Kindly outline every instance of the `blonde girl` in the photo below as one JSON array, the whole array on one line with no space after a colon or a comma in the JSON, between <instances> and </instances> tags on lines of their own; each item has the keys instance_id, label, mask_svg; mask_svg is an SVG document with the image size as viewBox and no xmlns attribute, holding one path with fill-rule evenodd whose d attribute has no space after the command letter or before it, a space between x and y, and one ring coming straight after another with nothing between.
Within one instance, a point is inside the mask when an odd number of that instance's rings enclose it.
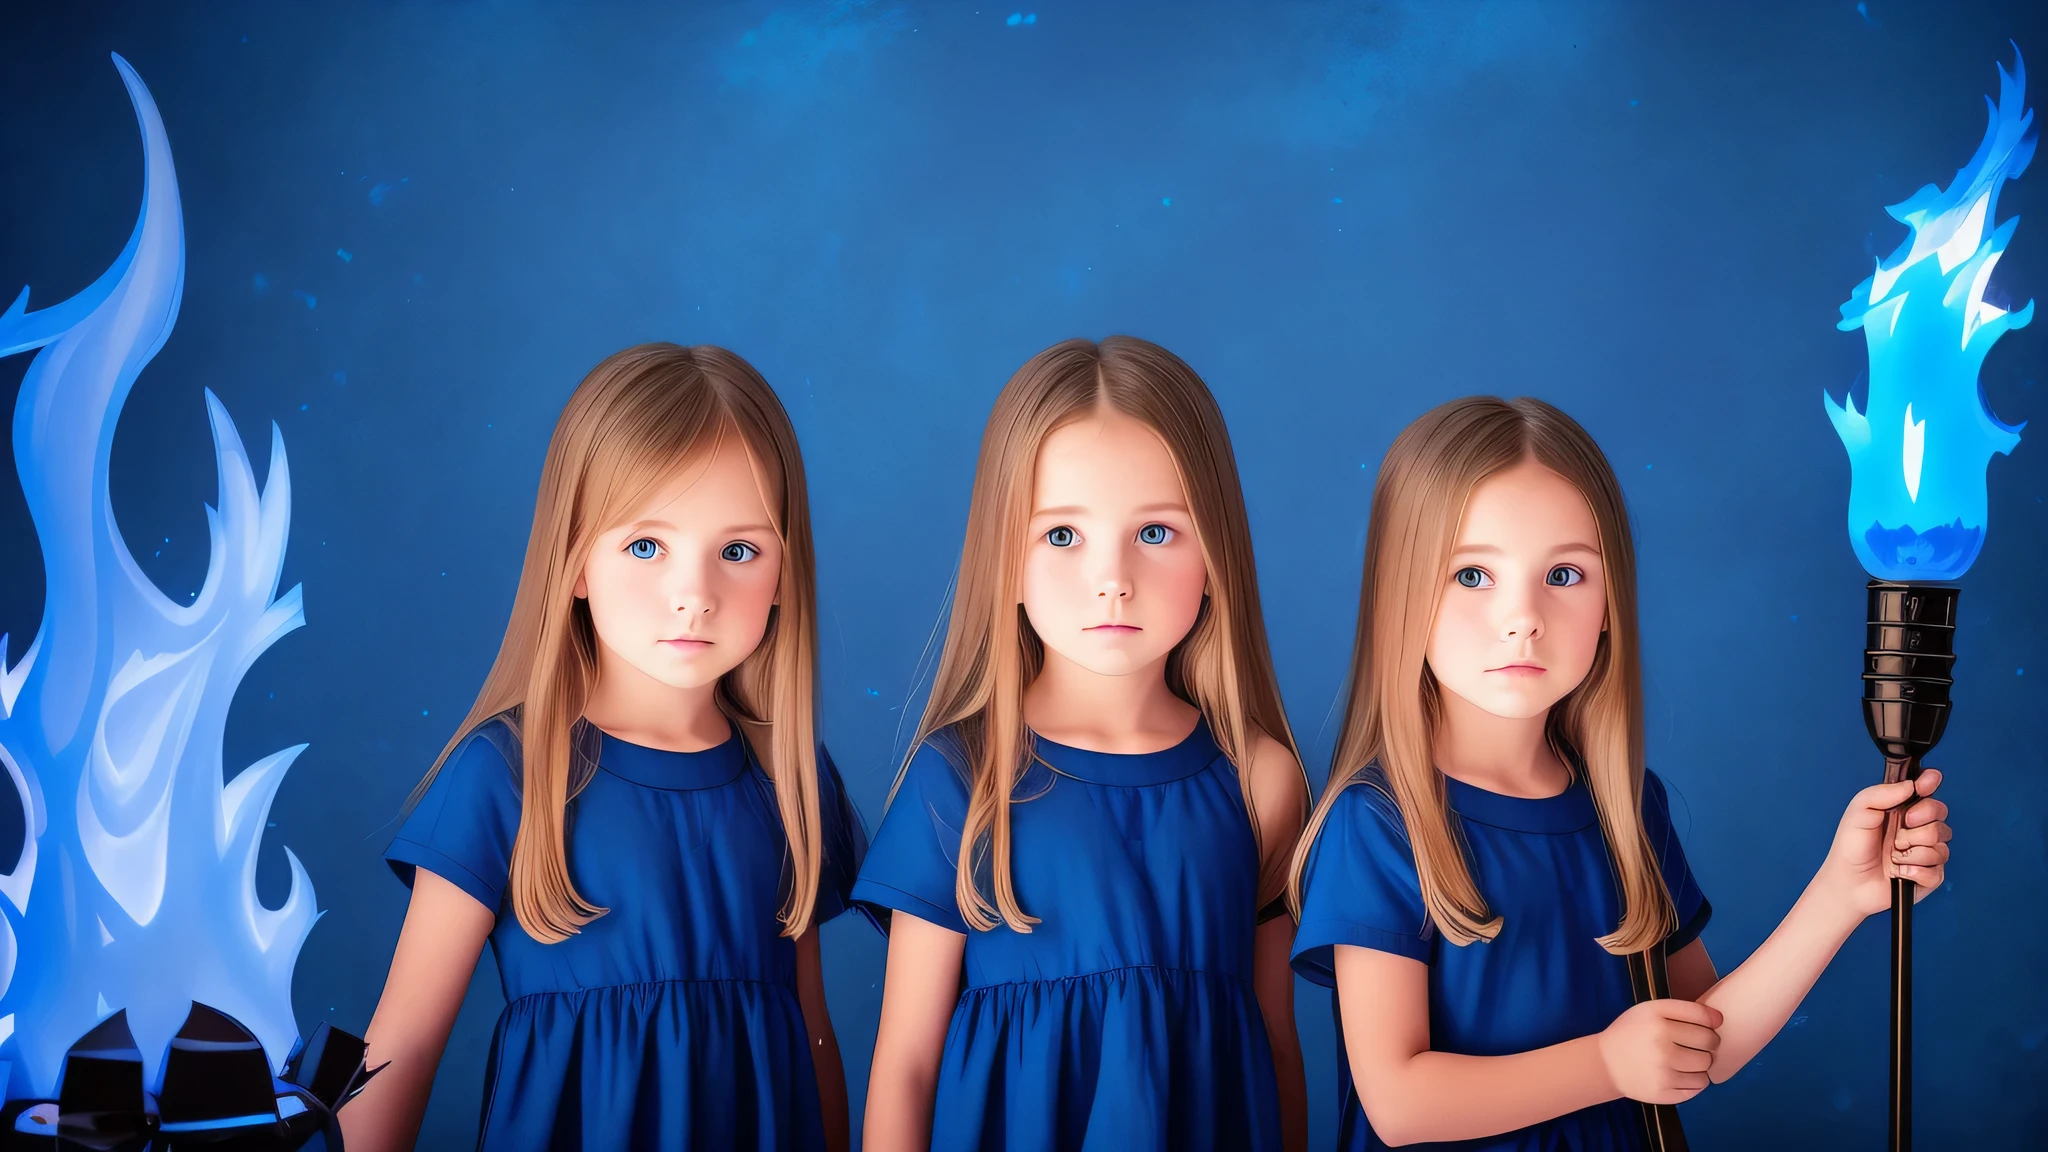
<instances>
[{"instance_id":1,"label":"blonde girl","mask_svg":"<svg viewBox=\"0 0 2048 1152\"><path fill-rule=\"evenodd\" d=\"M1301 1070L1287 963L1286 866L1306 809L1306 789L1267 654L1245 508L1222 416L1202 380L1174 355L1140 339L1059 343L1027 361L999 395L982 441L951 617L930 700L854 897L894 917L865 1129L867 1149L1161 1150L1300 1148L1304 1138Z\"/></svg>"},{"instance_id":2,"label":"blonde girl","mask_svg":"<svg viewBox=\"0 0 2048 1152\"><path fill-rule=\"evenodd\" d=\"M1349 1151L1445 1140L1470 1150L1639 1149L1646 1140L1635 1101L1672 1105L1735 1073L1774 1036L1858 921L1889 903L1889 876L1906 875L1926 893L1941 884L1949 834L1936 774L1859 792L1840 821L1828 858L1775 933L1739 968L1720 979L1699 935L1711 913L1673 828L1664 784L1645 765L1634 557L1620 487L1598 447L1577 423L1541 400L1473 397L1441 405L1404 430L1384 459L1372 503L1349 702L1327 789L1308 826L1296 879L1301 921L1293 955L1301 974L1337 988L1345 1055L1340 1147ZM1663 949L1673 998L1634 1002L1627 956ZM1907 804L1902 825L1886 833L1887 810Z\"/></svg>"},{"instance_id":3,"label":"blonde girl","mask_svg":"<svg viewBox=\"0 0 2048 1152\"><path fill-rule=\"evenodd\" d=\"M844 1080L822 989L817 925L843 911L863 843L858 822L814 732L816 665L814 567L803 470L793 430L774 393L746 361L724 349L653 344L626 349L598 364L567 401L549 445L521 578L501 649L476 702L415 794L417 804L386 855L413 895L380 1004L368 1032L370 1064L390 1063L343 1120L352 1148L411 1147L443 1047L485 940L491 941L507 1003L492 1037L480 1149L845 1149L848 1137Z\"/></svg>"}]
</instances>

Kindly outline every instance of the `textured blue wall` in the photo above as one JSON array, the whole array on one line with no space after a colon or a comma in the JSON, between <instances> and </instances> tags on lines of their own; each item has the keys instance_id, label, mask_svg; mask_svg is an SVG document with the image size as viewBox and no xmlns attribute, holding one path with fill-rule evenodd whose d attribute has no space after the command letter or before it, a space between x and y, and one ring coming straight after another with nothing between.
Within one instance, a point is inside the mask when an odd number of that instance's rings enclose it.
<instances>
[{"instance_id":1,"label":"textured blue wall","mask_svg":"<svg viewBox=\"0 0 2048 1152\"><path fill-rule=\"evenodd\" d=\"M1477 391L1545 396L1586 422L1622 473L1640 535L1652 761L1672 785L1694 865L1718 910L1706 941L1725 968L1759 944L1819 861L1843 801L1880 770L1856 712L1863 583L1842 527L1849 472L1819 400L1863 371L1862 338L1833 331L1837 305L1902 232L1880 210L1968 158L2009 36L2048 62L2042 17L2026 3L1049 5L1012 24L1009 7L881 2L816 5L219 5L205 13L134 4L11 12L0 53L0 289L55 301L97 276L128 236L141 186L135 125L106 53L131 59L163 108L182 183L191 264L178 330L133 392L114 447L114 503L143 566L175 596L203 573L213 472L200 388L218 392L259 454L272 419L290 447L296 503L285 583L305 582L307 621L246 678L229 729L227 763L310 740L278 799L261 882L281 893L286 843L306 862L326 911L297 970L298 1016L360 1030L372 1011L405 901L378 858L402 799L471 699L503 627L550 422L581 373L608 351L645 339L721 342L754 359L791 407L814 480L824 609L825 731L871 824L879 818L919 657L940 617L982 418L1010 369L1056 338L1132 331L1172 346L1207 376L1231 421L1254 521L1276 660L1313 776L1321 780L1349 647L1371 471L1398 428L1440 399ZM2048 993L2038 975L2048 939L2048 766L2041 751L2048 612L2031 589L2044 561L2048 333L2037 324L1992 351L1984 388L2005 420L2038 422L2012 457L1992 460L1989 545L1964 585L1958 713L1943 747L1959 847L1949 886L1920 909L1920 1131L1939 1147L2029 1147L2048 1118ZM1685 1109L1697 1147L1874 1147L1883 1139L1885 928L1875 921L1853 938L1784 1035L1743 1074ZM424 1144L457 1147L473 1134L485 1048L501 996L485 964L442 1067ZM883 942L845 922L826 930L830 993L857 1102L877 1016ZM0 622L18 659L41 611L36 543L13 483L0 484ZM2026 217L1998 274L2015 303L2048 292L2048 171L2009 185L2001 207ZM1330 1132L1332 1038L1325 995L1302 986L1318 1147ZM24 356L0 364L0 395L10 403Z\"/></svg>"}]
</instances>

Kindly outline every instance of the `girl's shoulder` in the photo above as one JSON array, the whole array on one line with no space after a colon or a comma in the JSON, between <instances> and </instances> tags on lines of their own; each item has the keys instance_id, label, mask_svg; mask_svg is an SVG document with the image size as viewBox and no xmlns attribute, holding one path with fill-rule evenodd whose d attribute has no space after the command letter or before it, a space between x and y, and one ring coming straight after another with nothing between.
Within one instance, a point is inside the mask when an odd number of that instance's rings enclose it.
<instances>
[{"instance_id":1,"label":"girl's shoulder","mask_svg":"<svg viewBox=\"0 0 2048 1152\"><path fill-rule=\"evenodd\" d=\"M1641 802L1641 814L1645 830L1650 836L1653 844L1659 843L1673 832L1673 820L1669 790L1665 781L1656 773L1645 768Z\"/></svg>"},{"instance_id":2,"label":"girl's shoulder","mask_svg":"<svg viewBox=\"0 0 2048 1152\"><path fill-rule=\"evenodd\" d=\"M462 779L480 775L495 778L508 775L516 786L523 777L523 740L516 707L485 718L468 731L447 758L442 770L443 775L453 768ZM569 737L571 746L570 781L572 796L595 771L603 737L599 729L587 721L578 719L572 726Z\"/></svg>"},{"instance_id":3,"label":"girl's shoulder","mask_svg":"<svg viewBox=\"0 0 2048 1152\"><path fill-rule=\"evenodd\" d=\"M488 718L468 731L458 742L436 773L420 805L423 809L436 802L476 800L499 793L508 788L516 797L521 787L521 744L517 728L506 713Z\"/></svg>"},{"instance_id":4,"label":"girl's shoulder","mask_svg":"<svg viewBox=\"0 0 2048 1152\"><path fill-rule=\"evenodd\" d=\"M1300 875L1300 919L1293 950L1293 966L1300 975L1327 987L1335 987L1334 946L1359 946L1430 963L1435 941L1406 829L1387 778L1376 763L1370 763L1331 783L1338 791L1329 798L1322 825Z\"/></svg>"},{"instance_id":5,"label":"girl's shoulder","mask_svg":"<svg viewBox=\"0 0 2048 1152\"><path fill-rule=\"evenodd\" d=\"M1249 787L1263 798L1284 796L1295 801L1307 799L1308 782L1299 760L1286 743L1262 730L1255 730L1250 763L1242 773Z\"/></svg>"},{"instance_id":6,"label":"girl's shoulder","mask_svg":"<svg viewBox=\"0 0 2048 1152\"><path fill-rule=\"evenodd\" d=\"M903 772L903 783L905 787L915 784L920 792L941 795L957 795L964 802L971 788L972 780L972 760L964 738L957 727L949 726L927 736L912 755Z\"/></svg>"},{"instance_id":7,"label":"girl's shoulder","mask_svg":"<svg viewBox=\"0 0 2048 1152\"><path fill-rule=\"evenodd\" d=\"M1390 780L1378 761L1374 759L1332 786L1341 790L1331 802L1325 828L1341 827L1350 835L1395 839L1405 846L1408 838L1405 823Z\"/></svg>"},{"instance_id":8,"label":"girl's shoulder","mask_svg":"<svg viewBox=\"0 0 2048 1152\"><path fill-rule=\"evenodd\" d=\"M1330 799L1307 856L1305 877L1323 871L1339 860L1350 862L1339 866L1342 871L1372 860L1374 872L1414 879L1413 850L1405 823L1390 782L1377 763L1369 763L1328 786L1339 790Z\"/></svg>"},{"instance_id":9,"label":"girl's shoulder","mask_svg":"<svg viewBox=\"0 0 2048 1152\"><path fill-rule=\"evenodd\" d=\"M458 748L455 757L471 758L474 763L491 765L511 773L515 779L520 775L523 761L520 736L509 713L500 713L485 720L472 729Z\"/></svg>"},{"instance_id":10,"label":"girl's shoulder","mask_svg":"<svg viewBox=\"0 0 2048 1152\"><path fill-rule=\"evenodd\" d=\"M1669 807L1668 786L1655 771L1645 768L1644 773L1643 801L1646 811L1653 806L1664 813L1668 819Z\"/></svg>"},{"instance_id":11,"label":"girl's shoulder","mask_svg":"<svg viewBox=\"0 0 2048 1152\"><path fill-rule=\"evenodd\" d=\"M1673 809L1673 797L1669 785L1655 772L1645 769L1640 806L1643 830L1668 871L1687 873L1682 879L1689 881L1689 872L1686 865L1684 844L1692 824L1690 808L1682 790L1675 798L1682 811L1675 815Z\"/></svg>"},{"instance_id":12,"label":"girl's shoulder","mask_svg":"<svg viewBox=\"0 0 2048 1152\"><path fill-rule=\"evenodd\" d=\"M817 777L820 796L827 799L843 796L845 790L843 777L827 745L821 740L815 747L815 757Z\"/></svg>"},{"instance_id":13,"label":"girl's shoulder","mask_svg":"<svg viewBox=\"0 0 2048 1152\"><path fill-rule=\"evenodd\" d=\"M820 741L816 750L820 818L820 839L819 882L813 914L813 925L832 920L852 907L850 893L871 845L867 827L846 789L843 778L827 747ZM865 916L878 930L885 930L872 912Z\"/></svg>"},{"instance_id":14,"label":"girl's shoulder","mask_svg":"<svg viewBox=\"0 0 2048 1152\"><path fill-rule=\"evenodd\" d=\"M860 852L864 854L867 841L865 824L847 789L843 776L826 745L820 741L816 749L816 756L820 809L825 821L828 840L842 834L858 838Z\"/></svg>"},{"instance_id":15,"label":"girl's shoulder","mask_svg":"<svg viewBox=\"0 0 2048 1152\"><path fill-rule=\"evenodd\" d=\"M400 880L410 886L416 868L425 868L456 885L487 908L496 911L509 873L510 855L521 818L522 800L517 733L502 717L494 717L467 733L439 768L384 855Z\"/></svg>"},{"instance_id":16,"label":"girl's shoulder","mask_svg":"<svg viewBox=\"0 0 2048 1152\"><path fill-rule=\"evenodd\" d=\"M948 728L927 736L901 767L886 797L882 819L886 825L898 811L924 813L939 826L952 829L956 836L964 822L972 787L971 764L965 745L956 731Z\"/></svg>"}]
</instances>

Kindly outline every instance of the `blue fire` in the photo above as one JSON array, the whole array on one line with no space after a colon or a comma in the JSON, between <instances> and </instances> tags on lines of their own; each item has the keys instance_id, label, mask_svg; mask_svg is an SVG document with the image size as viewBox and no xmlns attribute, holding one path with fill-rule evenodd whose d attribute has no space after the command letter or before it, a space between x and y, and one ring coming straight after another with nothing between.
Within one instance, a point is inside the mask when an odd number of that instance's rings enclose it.
<instances>
[{"instance_id":1,"label":"blue fire","mask_svg":"<svg viewBox=\"0 0 2048 1152\"><path fill-rule=\"evenodd\" d=\"M2030 322L2033 303L2011 312L1984 301L1986 285L2019 220L1996 221L1996 199L2004 182L2021 176L2036 148L2032 111L2024 108L2025 65L2016 50L2013 72L1999 66L2000 92L1978 150L1945 191L1930 184L1886 211L1912 232L1841 307L1840 330L1864 330L1870 366L1866 411L1858 413L1850 396L1840 404L1824 393L1824 404L1849 455L1853 474L1847 527L1858 558L1871 576L1893 581L1954 579L1964 574L1981 550L1987 526L1986 468L1992 453L2010 453L2022 428L2002 424L1983 400L1977 374L1987 351L2004 332Z\"/></svg>"},{"instance_id":2,"label":"blue fire","mask_svg":"<svg viewBox=\"0 0 2048 1152\"><path fill-rule=\"evenodd\" d=\"M40 630L21 661L0 675L0 762L25 801L28 834L20 860L0 883L0 1050L10 1094L52 1095L66 1047L109 1013L125 1008L153 1084L167 1043L196 999L247 1024L279 1065L297 1036L290 996L293 966L317 914L310 879L288 851L292 887L281 908L265 908L254 891L258 851L272 797L303 744L265 757L224 783L221 735L241 676L271 644L303 623L299 587L275 597L286 546L290 497L284 446L273 424L267 478L259 493L244 446L222 405L206 393L218 463L219 509L208 508L211 548L205 582L191 603L174 603L138 568L112 516L107 471L117 419L134 380L170 335L184 286L184 246L179 197L167 137L151 96L129 64L114 56L140 123L145 152L143 204L132 236L112 267L74 299L29 312L27 289L0 318L0 356L41 348L23 378L12 426L15 461L43 555L47 593Z\"/></svg>"}]
</instances>

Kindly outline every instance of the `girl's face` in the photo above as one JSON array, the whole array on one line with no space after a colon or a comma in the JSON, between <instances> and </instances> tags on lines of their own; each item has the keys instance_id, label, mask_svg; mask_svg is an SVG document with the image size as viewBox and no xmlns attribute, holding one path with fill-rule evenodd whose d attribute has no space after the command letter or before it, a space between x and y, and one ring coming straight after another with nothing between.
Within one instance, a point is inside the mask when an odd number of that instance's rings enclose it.
<instances>
[{"instance_id":1,"label":"girl's face","mask_svg":"<svg viewBox=\"0 0 2048 1152\"><path fill-rule=\"evenodd\" d=\"M777 592L782 559L781 545L738 435L728 428L707 460L691 464L629 516L627 522L600 535L576 583L575 596L587 598L600 652L600 676L622 664L662 684L684 689L708 686L750 656L762 640Z\"/></svg>"},{"instance_id":2,"label":"girl's face","mask_svg":"<svg viewBox=\"0 0 2048 1152\"><path fill-rule=\"evenodd\" d=\"M1062 427L1048 436L1038 452L1028 543L1023 562L1021 602L1032 626L1049 651L1099 675L1124 675L1161 663L1194 626L1207 584L1206 567L1175 463L1161 438L1142 422L1121 413L1103 412Z\"/></svg>"},{"instance_id":3,"label":"girl's face","mask_svg":"<svg viewBox=\"0 0 2048 1152\"><path fill-rule=\"evenodd\" d=\"M1470 496L1444 578L1446 583L1427 651L1427 662L1442 687L1489 713L1515 720L1541 716L1580 684L1590 670L1606 620L1606 590L1597 525L1585 498L1570 482L1534 461L1526 461L1483 482Z\"/></svg>"}]
</instances>

